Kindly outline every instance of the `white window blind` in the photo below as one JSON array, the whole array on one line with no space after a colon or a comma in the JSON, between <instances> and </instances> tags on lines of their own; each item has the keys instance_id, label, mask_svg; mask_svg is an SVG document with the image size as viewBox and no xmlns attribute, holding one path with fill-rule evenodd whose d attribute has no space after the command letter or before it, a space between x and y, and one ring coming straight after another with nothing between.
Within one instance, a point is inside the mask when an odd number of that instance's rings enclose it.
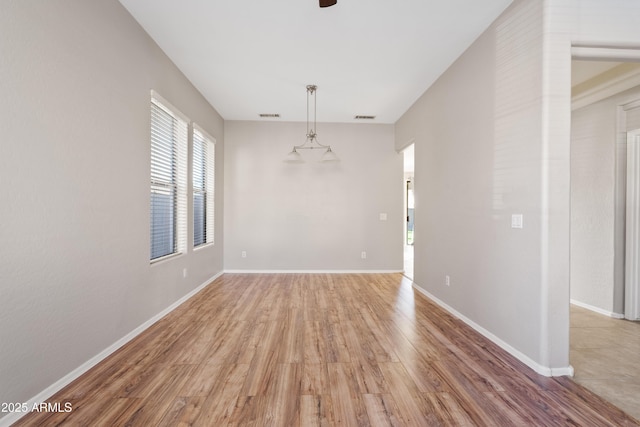
<instances>
[{"instance_id":1,"label":"white window blind","mask_svg":"<svg viewBox=\"0 0 640 427\"><path fill-rule=\"evenodd\" d=\"M187 122L179 116L169 107L154 96L151 101L151 189L150 212L151 237L150 248L150 259L153 261L172 254L183 252L186 248L186 197L187 149Z\"/></svg>"},{"instance_id":2,"label":"white window blind","mask_svg":"<svg viewBox=\"0 0 640 427\"><path fill-rule=\"evenodd\" d=\"M215 140L194 125L193 135L193 215L194 247L209 243L213 243L214 239L214 210L215 156Z\"/></svg>"}]
</instances>

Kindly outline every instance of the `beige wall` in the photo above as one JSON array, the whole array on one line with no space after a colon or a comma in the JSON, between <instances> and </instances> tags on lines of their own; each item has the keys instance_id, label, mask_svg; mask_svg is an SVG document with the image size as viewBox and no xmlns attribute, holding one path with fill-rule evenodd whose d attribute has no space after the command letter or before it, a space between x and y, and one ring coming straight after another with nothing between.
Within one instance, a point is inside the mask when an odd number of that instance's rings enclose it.
<instances>
[{"instance_id":1,"label":"beige wall","mask_svg":"<svg viewBox=\"0 0 640 427\"><path fill-rule=\"evenodd\" d=\"M223 120L172 64L116 0L2 1L0 26L0 190L0 402L24 402L38 394L222 270L222 207L223 165L219 160L217 171L217 245L152 266L149 262L149 105L151 88L158 92L217 139L217 158L223 159ZM189 274L183 279L184 267Z\"/></svg>"},{"instance_id":2,"label":"beige wall","mask_svg":"<svg viewBox=\"0 0 640 427\"><path fill-rule=\"evenodd\" d=\"M396 124L396 143L398 148L415 138L416 149L416 267L414 275L416 284L462 315L539 372L552 375L570 373L568 354L570 251L570 78L572 44L632 46L640 36L634 19L640 12L640 4L634 0L619 0L604 3L596 0L547 0L542 2L521 0L514 3L450 68L410 109ZM524 228L520 230L509 227L512 213L524 213ZM451 286L445 286L444 275L451 275Z\"/></svg>"},{"instance_id":3,"label":"beige wall","mask_svg":"<svg viewBox=\"0 0 640 427\"><path fill-rule=\"evenodd\" d=\"M514 348L535 363L540 339L541 224L539 207L541 195L541 119L540 94L542 90L541 61L542 6L537 2L522 2L512 7L478 39L396 124L396 144L415 137L416 223L414 282L419 286ZM524 214L524 229L511 229L511 214ZM445 285L445 275L450 275L450 286Z\"/></svg>"},{"instance_id":4,"label":"beige wall","mask_svg":"<svg viewBox=\"0 0 640 427\"><path fill-rule=\"evenodd\" d=\"M329 144L340 158L339 162L318 163L322 153L318 150L301 150L305 163L287 163L283 160L292 147L305 141L306 123L229 121L225 125L225 270L388 270L401 271L403 264L402 254L404 214L403 209L403 156L394 150L393 125L318 123L318 139L324 144ZM387 220L380 221L380 213L387 214ZM362 251L367 253L366 259L361 258ZM243 250L248 255L242 259Z\"/></svg>"}]
</instances>

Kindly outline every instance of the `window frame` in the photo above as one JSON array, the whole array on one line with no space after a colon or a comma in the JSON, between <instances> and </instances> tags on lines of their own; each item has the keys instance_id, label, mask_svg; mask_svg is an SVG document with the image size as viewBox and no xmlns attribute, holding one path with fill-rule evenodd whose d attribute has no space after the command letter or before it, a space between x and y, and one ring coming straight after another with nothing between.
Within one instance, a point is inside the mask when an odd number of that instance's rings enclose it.
<instances>
[{"instance_id":1,"label":"window frame","mask_svg":"<svg viewBox=\"0 0 640 427\"><path fill-rule=\"evenodd\" d=\"M189 120L177 109L156 92L151 90L150 113L150 198L149 203L150 211L149 215L150 220L149 257L151 264L185 253L187 248L186 239L187 205L187 153ZM172 202L173 218L171 229L173 247L170 252L154 257L154 238L157 234L157 230L154 230L155 219L154 214L154 194L158 194L161 189L168 189L169 192L173 191L173 198ZM153 122L163 113L171 117L172 122L171 147L171 152L170 156L172 160L170 171L162 171L171 176L170 180L163 180L154 175L154 170L162 169L157 164L167 160L166 154L159 155L154 153L154 149L166 152L166 139L154 145L154 140L163 137L167 138L167 132L162 133L161 124ZM164 147L158 144L165 143Z\"/></svg>"},{"instance_id":2,"label":"window frame","mask_svg":"<svg viewBox=\"0 0 640 427\"><path fill-rule=\"evenodd\" d=\"M192 235L193 239L193 248L198 249L215 244L215 153L216 139L195 123L192 123L192 154L191 158L192 174L192 219L193 231ZM203 205L202 226L196 229L196 194L202 195L204 200ZM196 169L196 144L202 144L201 154L199 155L201 168ZM196 239L196 234L197 230L201 230L204 237L202 241ZM203 185L196 185L196 172L200 175L198 180Z\"/></svg>"}]
</instances>

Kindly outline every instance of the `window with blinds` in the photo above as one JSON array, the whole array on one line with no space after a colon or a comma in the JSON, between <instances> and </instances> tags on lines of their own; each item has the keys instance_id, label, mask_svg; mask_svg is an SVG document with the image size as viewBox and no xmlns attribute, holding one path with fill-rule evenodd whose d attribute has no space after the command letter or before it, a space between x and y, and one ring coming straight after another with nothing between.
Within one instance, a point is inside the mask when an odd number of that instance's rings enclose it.
<instances>
[{"instance_id":1,"label":"window with blinds","mask_svg":"<svg viewBox=\"0 0 640 427\"><path fill-rule=\"evenodd\" d=\"M215 165L215 140L194 125L193 134L193 215L194 247L214 242L214 187Z\"/></svg>"},{"instance_id":2,"label":"window with blinds","mask_svg":"<svg viewBox=\"0 0 640 427\"><path fill-rule=\"evenodd\" d=\"M187 122L166 105L154 96L151 101L151 165L150 176L151 180L150 217L151 236L150 249L150 260L155 260L184 251L185 247L186 207L186 173Z\"/></svg>"}]
</instances>

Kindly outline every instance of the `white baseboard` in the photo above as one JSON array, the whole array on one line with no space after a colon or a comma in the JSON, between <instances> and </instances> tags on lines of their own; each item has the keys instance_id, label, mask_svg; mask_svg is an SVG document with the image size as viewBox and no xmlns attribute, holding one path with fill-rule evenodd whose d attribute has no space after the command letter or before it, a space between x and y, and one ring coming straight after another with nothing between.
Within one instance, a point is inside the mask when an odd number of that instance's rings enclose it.
<instances>
[{"instance_id":1,"label":"white baseboard","mask_svg":"<svg viewBox=\"0 0 640 427\"><path fill-rule=\"evenodd\" d=\"M224 273L220 272L209 279L159 313L154 316L86 362L51 385L26 402L28 408L45 401L93 367L140 334L193 296ZM27 414L14 412L0 418L0 427L7 427L14 423Z\"/></svg>"},{"instance_id":2,"label":"white baseboard","mask_svg":"<svg viewBox=\"0 0 640 427\"><path fill-rule=\"evenodd\" d=\"M232 269L228 270L225 270L224 273L235 274L286 274L290 273L295 274L376 274L399 273L403 273L403 270L255 270Z\"/></svg>"},{"instance_id":3,"label":"white baseboard","mask_svg":"<svg viewBox=\"0 0 640 427\"><path fill-rule=\"evenodd\" d=\"M579 307L584 308L597 313L600 314L617 319L624 319L624 314L616 313L599 308L573 299L571 298L570 303Z\"/></svg>"},{"instance_id":4,"label":"white baseboard","mask_svg":"<svg viewBox=\"0 0 640 427\"><path fill-rule=\"evenodd\" d=\"M473 329L512 355L532 369L537 373L548 377L559 376L574 376L574 370L571 365L560 368L551 368L541 365L523 353L513 347L473 321L460 313L450 306L417 285L413 281L413 288L431 300L454 316L461 320Z\"/></svg>"}]
</instances>

